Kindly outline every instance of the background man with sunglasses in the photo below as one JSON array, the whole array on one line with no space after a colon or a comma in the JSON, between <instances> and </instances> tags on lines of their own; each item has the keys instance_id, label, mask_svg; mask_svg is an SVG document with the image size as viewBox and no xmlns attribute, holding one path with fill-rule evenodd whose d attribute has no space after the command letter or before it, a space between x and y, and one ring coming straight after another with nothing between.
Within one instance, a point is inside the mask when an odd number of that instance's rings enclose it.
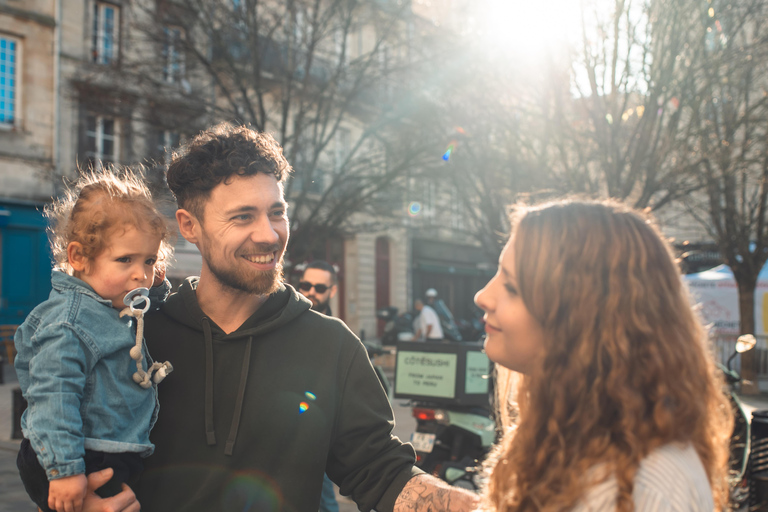
<instances>
[{"instance_id":1,"label":"background man with sunglasses","mask_svg":"<svg viewBox=\"0 0 768 512\"><path fill-rule=\"evenodd\" d=\"M337 290L337 277L336 272L333 266L325 261L321 260L315 260L307 265L298 286L302 294L312 302L312 309L329 316L332 316L330 301L336 294Z\"/></svg>"},{"instance_id":2,"label":"background man with sunglasses","mask_svg":"<svg viewBox=\"0 0 768 512\"><path fill-rule=\"evenodd\" d=\"M329 301L335 296L337 290L337 275L334 267L326 261L316 260L307 265L298 286L302 294L312 302L312 309L329 316L333 316ZM333 483L326 474L323 482L319 512L339 512L339 507L335 495Z\"/></svg>"}]
</instances>

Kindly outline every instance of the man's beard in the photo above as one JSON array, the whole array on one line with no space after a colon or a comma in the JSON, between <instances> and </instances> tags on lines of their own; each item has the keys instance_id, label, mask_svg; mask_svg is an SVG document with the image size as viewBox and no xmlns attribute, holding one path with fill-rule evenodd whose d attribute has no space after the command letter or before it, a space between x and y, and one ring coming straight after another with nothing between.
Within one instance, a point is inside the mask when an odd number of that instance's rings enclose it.
<instances>
[{"instance_id":1,"label":"man's beard","mask_svg":"<svg viewBox=\"0 0 768 512\"><path fill-rule=\"evenodd\" d=\"M270 295L279 289L283 279L283 261L281 256L274 268L267 271L254 271L251 273L240 272L239 269L228 269L218 268L215 263L209 261L207 263L212 275L223 285L238 291L246 292L258 295Z\"/></svg>"},{"instance_id":2,"label":"man's beard","mask_svg":"<svg viewBox=\"0 0 768 512\"><path fill-rule=\"evenodd\" d=\"M283 280L283 262L282 245L275 245L262 248L257 252L265 253L274 252L279 255L278 259L274 268L266 271L252 270L245 270L235 265L229 267L219 266L214 257L208 258L203 255L205 262L213 277L221 284L234 290L260 295L270 295L279 289ZM235 257L241 257L236 252Z\"/></svg>"},{"instance_id":3,"label":"man's beard","mask_svg":"<svg viewBox=\"0 0 768 512\"><path fill-rule=\"evenodd\" d=\"M315 303L313 300L311 309L322 312L328 309L329 306L330 298L323 302L319 302Z\"/></svg>"}]
</instances>

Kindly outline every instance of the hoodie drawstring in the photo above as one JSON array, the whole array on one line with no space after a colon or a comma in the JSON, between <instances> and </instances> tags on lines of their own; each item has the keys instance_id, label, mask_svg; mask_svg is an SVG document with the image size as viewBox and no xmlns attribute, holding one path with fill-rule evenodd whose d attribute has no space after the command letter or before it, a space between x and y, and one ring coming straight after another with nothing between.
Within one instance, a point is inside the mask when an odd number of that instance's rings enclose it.
<instances>
[{"instance_id":1,"label":"hoodie drawstring","mask_svg":"<svg viewBox=\"0 0 768 512\"><path fill-rule=\"evenodd\" d=\"M244 394L247 382L250 364L250 356L253 337L249 336L245 351L243 358L243 363L236 401L230 431L225 448L225 455L232 455L234 446L238 431L244 398Z\"/></svg>"},{"instance_id":2,"label":"hoodie drawstring","mask_svg":"<svg viewBox=\"0 0 768 512\"><path fill-rule=\"evenodd\" d=\"M213 351L210 321L207 317L203 317L202 322L204 334L206 357L205 382L205 425L207 444L211 446L216 444L213 410ZM250 365L250 359L253 337L249 336L244 353L240 379L230 431L225 447L225 455L232 456L238 430L243 406L244 396Z\"/></svg>"},{"instance_id":3,"label":"hoodie drawstring","mask_svg":"<svg viewBox=\"0 0 768 512\"><path fill-rule=\"evenodd\" d=\"M206 357L205 380L205 425L207 444L211 446L216 444L213 416L213 354L212 339L210 321L207 317L203 317L202 322L205 343Z\"/></svg>"}]
</instances>

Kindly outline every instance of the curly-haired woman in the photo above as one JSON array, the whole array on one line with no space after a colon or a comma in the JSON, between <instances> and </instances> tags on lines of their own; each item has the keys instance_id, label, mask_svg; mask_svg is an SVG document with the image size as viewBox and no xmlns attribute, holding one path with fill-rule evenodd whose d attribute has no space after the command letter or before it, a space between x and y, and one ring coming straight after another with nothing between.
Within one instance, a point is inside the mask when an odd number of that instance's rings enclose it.
<instances>
[{"instance_id":1,"label":"curly-haired woman","mask_svg":"<svg viewBox=\"0 0 768 512\"><path fill-rule=\"evenodd\" d=\"M499 369L499 403L507 430L488 462L490 472L482 508L499 511L692 511L722 509L727 500L728 440L732 424L730 410L700 323L693 312L669 247L649 219L621 205L609 203L563 201L518 209L512 219L512 236L502 253L497 274L476 297L476 303L485 311L486 333L485 351Z\"/></svg>"}]
</instances>

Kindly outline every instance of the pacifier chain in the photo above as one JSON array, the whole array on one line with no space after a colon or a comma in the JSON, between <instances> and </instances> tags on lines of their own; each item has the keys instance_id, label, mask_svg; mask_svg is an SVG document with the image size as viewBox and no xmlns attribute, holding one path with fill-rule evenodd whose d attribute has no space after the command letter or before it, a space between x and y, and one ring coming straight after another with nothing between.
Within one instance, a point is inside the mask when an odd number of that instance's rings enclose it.
<instances>
[{"instance_id":1,"label":"pacifier chain","mask_svg":"<svg viewBox=\"0 0 768 512\"><path fill-rule=\"evenodd\" d=\"M152 380L158 385L173 369L171 363L167 361L163 363L154 362L150 368L146 371L144 369L142 352L143 332L144 323L143 316L148 310L150 306L149 292L148 288L138 288L125 295L123 302L127 307L119 313L119 317L130 316L136 318L137 324L136 345L130 349L130 357L136 361L137 371L133 375L133 380L143 388L148 389L152 384ZM138 305L144 303L142 307Z\"/></svg>"}]
</instances>

